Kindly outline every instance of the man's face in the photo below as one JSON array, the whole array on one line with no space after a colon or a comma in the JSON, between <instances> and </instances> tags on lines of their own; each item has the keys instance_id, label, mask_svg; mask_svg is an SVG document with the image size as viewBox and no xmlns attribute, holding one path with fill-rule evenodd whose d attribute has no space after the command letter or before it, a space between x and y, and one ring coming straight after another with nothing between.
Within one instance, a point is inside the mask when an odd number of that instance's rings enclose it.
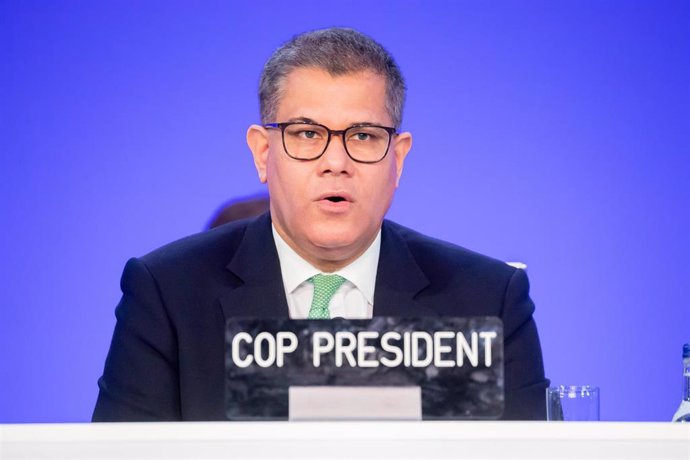
<instances>
[{"instance_id":1,"label":"man's face","mask_svg":"<svg viewBox=\"0 0 690 460\"><path fill-rule=\"evenodd\" d=\"M302 161L291 158L285 153L279 128L268 130L254 124L249 130L247 136L261 182L268 183L272 220L279 234L299 254L322 271L333 271L346 265L362 254L375 238L384 216L390 205L401 174L405 157L411 146L411 136L408 132L393 137L388 153L382 161L374 164L357 163L347 155L342 142L342 136L333 136L325 153L316 160ZM342 130L356 124L368 123L384 126L393 126L385 107L386 82L383 77L367 71L333 77L322 69L304 68L292 71L285 80L275 122L308 121L321 124L335 130ZM341 197L343 201L330 201L334 197Z\"/></svg>"}]
</instances>

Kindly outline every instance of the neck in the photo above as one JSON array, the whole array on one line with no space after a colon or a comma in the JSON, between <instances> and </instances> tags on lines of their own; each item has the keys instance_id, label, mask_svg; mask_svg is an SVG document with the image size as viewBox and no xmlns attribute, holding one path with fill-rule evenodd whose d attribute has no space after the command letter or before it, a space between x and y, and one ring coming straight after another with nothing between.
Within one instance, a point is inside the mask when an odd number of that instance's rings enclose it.
<instances>
[{"instance_id":1,"label":"neck","mask_svg":"<svg viewBox=\"0 0 690 460\"><path fill-rule=\"evenodd\" d=\"M333 273L347 266L362 256L375 240L378 234L378 231L371 236L366 243L354 250L350 248L327 248L311 245L306 250L298 245L278 226L274 223L274 227L279 235L283 240L296 254L323 273Z\"/></svg>"},{"instance_id":2,"label":"neck","mask_svg":"<svg viewBox=\"0 0 690 460\"><path fill-rule=\"evenodd\" d=\"M374 240L372 239L363 247L357 251L346 251L339 249L316 248L313 252L306 251L295 245L289 240L285 240L285 236L281 235L286 242L299 256L324 273L331 273L339 270L349 265L364 253Z\"/></svg>"}]
</instances>

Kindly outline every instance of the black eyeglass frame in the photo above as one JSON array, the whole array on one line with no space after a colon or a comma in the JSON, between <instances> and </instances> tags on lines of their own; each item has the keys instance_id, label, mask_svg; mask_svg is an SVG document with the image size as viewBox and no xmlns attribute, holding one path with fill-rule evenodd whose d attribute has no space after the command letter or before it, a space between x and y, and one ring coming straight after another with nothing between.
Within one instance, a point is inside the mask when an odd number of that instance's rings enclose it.
<instances>
[{"instance_id":1,"label":"black eyeglass frame","mask_svg":"<svg viewBox=\"0 0 690 460\"><path fill-rule=\"evenodd\" d=\"M374 164L380 162L386 157L390 147L391 141L393 136L399 134L395 128L391 127L377 125L363 124L351 126L343 130L333 130L324 125L318 123L304 122L282 122L280 123L267 123L262 126L267 129L280 129L282 142L285 153L291 158L300 161L311 161L319 159L327 150L333 136L341 136L344 148L349 158L358 163L369 164ZM326 130L328 134L327 142L322 152L313 158L297 158L290 154L285 143L285 129L292 125L302 125L317 126ZM387 131L389 135L386 149L382 156L377 160L369 161L356 159L350 153L347 147L345 133L351 130L365 127L381 128Z\"/></svg>"}]
</instances>

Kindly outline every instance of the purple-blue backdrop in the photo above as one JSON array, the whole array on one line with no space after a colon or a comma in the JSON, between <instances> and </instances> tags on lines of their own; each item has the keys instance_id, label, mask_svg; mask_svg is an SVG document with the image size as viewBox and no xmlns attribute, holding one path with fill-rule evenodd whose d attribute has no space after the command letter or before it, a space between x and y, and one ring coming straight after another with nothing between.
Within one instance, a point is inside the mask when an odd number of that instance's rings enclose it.
<instances>
[{"instance_id":1,"label":"purple-blue backdrop","mask_svg":"<svg viewBox=\"0 0 690 460\"><path fill-rule=\"evenodd\" d=\"M416 139L389 217L430 234L499 258L528 262L548 376L555 382L601 385L603 420L668 420L681 397L680 348L690 337L690 9L687 1L324 2L0 1L0 6L0 286L0 422L88 421L97 393L97 384L112 332L120 272L126 259L201 229L217 206L229 198L261 191L244 139L246 127L258 119L256 88L261 65L277 46L296 32L333 25L354 26L382 42L397 58L410 86L404 126Z\"/></svg>"}]
</instances>

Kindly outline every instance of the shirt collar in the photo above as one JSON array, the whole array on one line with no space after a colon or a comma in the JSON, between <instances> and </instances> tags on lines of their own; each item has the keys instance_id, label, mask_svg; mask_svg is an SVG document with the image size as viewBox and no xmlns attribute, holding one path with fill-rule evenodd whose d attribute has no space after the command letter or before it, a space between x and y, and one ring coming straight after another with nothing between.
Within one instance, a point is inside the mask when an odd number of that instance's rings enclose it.
<instances>
[{"instance_id":1,"label":"shirt collar","mask_svg":"<svg viewBox=\"0 0 690 460\"><path fill-rule=\"evenodd\" d=\"M362 255L345 267L333 273L344 277L361 291L369 303L373 305L374 294L381 240L381 230L379 229L375 239ZM286 294L290 294L301 284L321 271L299 256L278 233L272 223L272 231L280 263L283 282Z\"/></svg>"}]
</instances>

